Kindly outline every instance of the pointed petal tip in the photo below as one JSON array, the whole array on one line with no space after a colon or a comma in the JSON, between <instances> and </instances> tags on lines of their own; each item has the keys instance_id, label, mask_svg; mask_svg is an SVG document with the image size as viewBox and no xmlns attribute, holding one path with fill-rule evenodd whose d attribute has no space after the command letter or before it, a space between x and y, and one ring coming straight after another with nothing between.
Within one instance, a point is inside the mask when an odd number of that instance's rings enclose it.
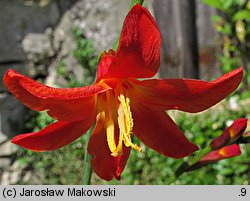
<instances>
[{"instance_id":1,"label":"pointed petal tip","mask_svg":"<svg viewBox=\"0 0 250 201\"><path fill-rule=\"evenodd\" d=\"M11 79L12 79L20 75L21 74L12 69L8 69L4 75L3 80L4 84L8 89L8 85L12 83L10 83Z\"/></svg>"},{"instance_id":2,"label":"pointed petal tip","mask_svg":"<svg viewBox=\"0 0 250 201\"><path fill-rule=\"evenodd\" d=\"M243 70L244 68L242 66L235 69L235 70L239 72L242 72L243 74Z\"/></svg>"},{"instance_id":3,"label":"pointed petal tip","mask_svg":"<svg viewBox=\"0 0 250 201\"><path fill-rule=\"evenodd\" d=\"M16 135L14 138L12 138L10 142L14 144L18 145L18 140Z\"/></svg>"},{"instance_id":4,"label":"pointed petal tip","mask_svg":"<svg viewBox=\"0 0 250 201\"><path fill-rule=\"evenodd\" d=\"M119 44L115 57L105 77L132 78L150 78L156 74L160 65L160 60L161 38L160 32L157 24L153 17L147 9L138 4L130 10L124 21L123 27L121 33Z\"/></svg>"},{"instance_id":5,"label":"pointed petal tip","mask_svg":"<svg viewBox=\"0 0 250 201\"><path fill-rule=\"evenodd\" d=\"M244 68L242 67L240 67L234 70L235 72L235 74L239 74L241 78L243 77L244 73Z\"/></svg>"},{"instance_id":6,"label":"pointed petal tip","mask_svg":"<svg viewBox=\"0 0 250 201\"><path fill-rule=\"evenodd\" d=\"M58 121L51 124L41 130L37 132L27 133L18 135L14 137L11 141L11 142L24 148L32 151L39 152L50 151L58 149L63 147L69 144L74 141L85 133L90 127L94 122L94 117L91 117L84 120L75 122L66 122Z\"/></svg>"},{"instance_id":7,"label":"pointed petal tip","mask_svg":"<svg viewBox=\"0 0 250 201\"><path fill-rule=\"evenodd\" d=\"M20 141L22 141L23 137L24 139L26 135L24 134L18 134L18 135L14 137L11 139L11 143L18 145L20 145Z\"/></svg>"},{"instance_id":8,"label":"pointed petal tip","mask_svg":"<svg viewBox=\"0 0 250 201\"><path fill-rule=\"evenodd\" d=\"M239 123L245 125L243 124L247 124L248 119L246 118L240 118L234 121L236 122L233 123Z\"/></svg>"},{"instance_id":9,"label":"pointed petal tip","mask_svg":"<svg viewBox=\"0 0 250 201\"><path fill-rule=\"evenodd\" d=\"M120 181L121 177L121 174L115 174L115 179L119 181Z\"/></svg>"},{"instance_id":10,"label":"pointed petal tip","mask_svg":"<svg viewBox=\"0 0 250 201\"><path fill-rule=\"evenodd\" d=\"M10 76L10 77L14 76L17 72L16 71L12 69L8 69L5 74L6 76Z\"/></svg>"},{"instance_id":11,"label":"pointed petal tip","mask_svg":"<svg viewBox=\"0 0 250 201\"><path fill-rule=\"evenodd\" d=\"M25 139L27 136L27 134L20 134L18 135L13 138L12 137L11 143L12 143L19 146L31 151L36 152L44 152L48 150L43 150L35 149L25 145L26 143L25 144L26 139Z\"/></svg>"},{"instance_id":12,"label":"pointed petal tip","mask_svg":"<svg viewBox=\"0 0 250 201\"><path fill-rule=\"evenodd\" d=\"M195 152L199 150L199 147L196 145L190 142L190 143L189 147L185 147L186 151L180 154L174 156L170 156L176 159L179 159L189 156Z\"/></svg>"},{"instance_id":13,"label":"pointed petal tip","mask_svg":"<svg viewBox=\"0 0 250 201\"><path fill-rule=\"evenodd\" d=\"M18 139L19 135L15 136L15 137L11 139L11 143L16 144L18 143Z\"/></svg>"},{"instance_id":14,"label":"pointed petal tip","mask_svg":"<svg viewBox=\"0 0 250 201\"><path fill-rule=\"evenodd\" d=\"M231 77L232 80L232 77L236 77L239 79L236 79L240 82L243 77L244 73L243 67L238 67L240 68L237 68L223 75L219 78L213 81L219 80L222 76L224 79L227 79Z\"/></svg>"},{"instance_id":15,"label":"pointed petal tip","mask_svg":"<svg viewBox=\"0 0 250 201\"><path fill-rule=\"evenodd\" d=\"M4 75L3 80L4 85L8 88L8 83L9 79L14 77L15 76L17 72L12 69L8 69Z\"/></svg>"},{"instance_id":16,"label":"pointed petal tip","mask_svg":"<svg viewBox=\"0 0 250 201\"><path fill-rule=\"evenodd\" d=\"M191 151L192 149L191 154L194 152L199 150L199 147L196 145L192 143L190 144L192 144L192 148Z\"/></svg>"},{"instance_id":17,"label":"pointed petal tip","mask_svg":"<svg viewBox=\"0 0 250 201\"><path fill-rule=\"evenodd\" d=\"M247 126L248 120L247 118L240 118L236 120L235 120L231 126L232 127L235 129L240 133L240 132L244 132Z\"/></svg>"}]
</instances>

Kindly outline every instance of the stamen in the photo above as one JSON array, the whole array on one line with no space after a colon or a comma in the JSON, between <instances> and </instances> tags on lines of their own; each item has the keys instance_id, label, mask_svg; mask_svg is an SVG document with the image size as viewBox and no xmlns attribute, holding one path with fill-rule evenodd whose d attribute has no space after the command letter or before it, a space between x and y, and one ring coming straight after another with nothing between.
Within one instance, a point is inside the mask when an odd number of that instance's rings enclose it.
<instances>
[{"instance_id":1,"label":"stamen","mask_svg":"<svg viewBox=\"0 0 250 201\"><path fill-rule=\"evenodd\" d=\"M116 105L115 101L114 96L111 91L106 93L107 103L107 108L104 109L104 113L105 115L107 140L110 151L112 156L116 157L123 154L123 142L126 147L131 147L136 150L136 151L141 152L141 148L135 144L132 143L131 135L132 135L133 126L133 122L132 115L130 107L130 99L122 94L119 95L118 99L120 103L119 102L118 115L118 120L117 118L119 129L119 136L118 145L115 138L115 123L113 119L114 118L113 114L114 110L113 106Z\"/></svg>"},{"instance_id":2,"label":"stamen","mask_svg":"<svg viewBox=\"0 0 250 201\"><path fill-rule=\"evenodd\" d=\"M113 120L112 113L112 106L114 105L113 101L114 102L112 95L112 92L108 92L110 91L106 92L107 103L107 108L104 108L108 110L105 113L106 124L106 128L107 140L109 148L112 153L116 151L117 148L115 140L115 124Z\"/></svg>"},{"instance_id":3,"label":"stamen","mask_svg":"<svg viewBox=\"0 0 250 201\"><path fill-rule=\"evenodd\" d=\"M116 150L116 145L114 135L114 123L112 119L109 119L107 125L106 131L108 144L110 151L113 152Z\"/></svg>"},{"instance_id":4,"label":"stamen","mask_svg":"<svg viewBox=\"0 0 250 201\"><path fill-rule=\"evenodd\" d=\"M130 146L136 150L140 152L141 150L141 148L137 146L138 145L132 143L131 137L133 126L133 122L132 115L130 107L130 99L122 94L119 97L120 102L120 106L118 110L118 123L120 132L119 135L119 143L117 147L117 152L120 153L122 152L122 142L124 142L125 146L129 147Z\"/></svg>"}]
</instances>

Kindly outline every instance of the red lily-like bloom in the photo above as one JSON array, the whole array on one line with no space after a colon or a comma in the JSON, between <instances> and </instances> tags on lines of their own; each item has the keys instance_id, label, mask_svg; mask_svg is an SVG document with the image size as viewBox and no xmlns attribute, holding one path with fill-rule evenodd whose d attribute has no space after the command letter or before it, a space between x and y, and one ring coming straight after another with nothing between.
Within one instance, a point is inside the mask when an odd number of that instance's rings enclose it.
<instances>
[{"instance_id":1,"label":"red lily-like bloom","mask_svg":"<svg viewBox=\"0 0 250 201\"><path fill-rule=\"evenodd\" d=\"M95 121L97 122L88 145L88 152L95 157L92 160L92 167L98 176L106 180L110 180L114 177L119 179L129 156L131 147L140 152L141 148L132 142L132 132L145 144L163 155L175 158L179 158L189 155L198 149L196 145L189 142L182 132L164 110L176 109L188 112L198 112L206 109L219 102L236 89L242 78L243 73L241 67L211 82L188 79L151 79L140 81L135 78L150 78L157 73L160 63L160 57L161 39L159 30L155 21L148 11L140 5L135 5L125 19L120 39L118 50L103 53L98 69L96 82L92 86L68 89L59 89L46 86L10 69L4 76L4 84L18 99L31 109L39 111L47 110L48 114L59 121L52 124L38 132L19 135L13 138L12 142L34 151L45 151L54 150L64 146L75 140L88 130Z\"/></svg>"}]
</instances>

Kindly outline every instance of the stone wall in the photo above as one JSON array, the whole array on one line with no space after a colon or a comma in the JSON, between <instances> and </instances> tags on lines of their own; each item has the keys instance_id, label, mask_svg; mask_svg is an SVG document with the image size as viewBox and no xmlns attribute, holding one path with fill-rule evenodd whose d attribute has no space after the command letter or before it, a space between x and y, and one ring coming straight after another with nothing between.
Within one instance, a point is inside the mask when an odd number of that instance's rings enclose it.
<instances>
[{"instance_id":1,"label":"stone wall","mask_svg":"<svg viewBox=\"0 0 250 201\"><path fill-rule=\"evenodd\" d=\"M31 65L36 59L35 57L31 57L30 51L39 55L43 55L47 51L49 52L48 42L44 42L44 37L33 38L35 43L31 49L27 49L28 44L25 44L26 38L33 34L39 36L43 35L47 28L54 28L60 20L61 11L56 1L33 1L15 0L11 1L7 0L0 1L0 48L0 93L0 104L1 126L0 131L13 135L14 132L20 129L20 120L23 114L24 107L7 92L2 82L2 77L9 67L21 72L30 75L35 76L36 69L35 71L36 65Z\"/></svg>"}]
</instances>

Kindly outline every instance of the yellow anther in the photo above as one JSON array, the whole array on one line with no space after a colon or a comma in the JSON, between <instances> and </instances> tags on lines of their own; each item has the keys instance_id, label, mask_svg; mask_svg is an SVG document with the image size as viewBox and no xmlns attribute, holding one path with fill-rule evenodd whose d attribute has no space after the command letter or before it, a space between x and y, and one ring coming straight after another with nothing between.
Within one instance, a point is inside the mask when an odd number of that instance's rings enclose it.
<instances>
[{"instance_id":1,"label":"yellow anther","mask_svg":"<svg viewBox=\"0 0 250 201\"><path fill-rule=\"evenodd\" d=\"M135 144L132 143L131 135L132 135L133 126L133 122L132 115L130 107L130 99L122 94L118 97L119 102L118 115L118 120L117 118L119 129L119 134L118 145L117 143L117 139L115 139L115 124L113 118L114 115L112 115L113 111L114 108L111 108L115 105L114 101L114 97L108 92L106 93L108 105L105 111L106 130L108 145L112 156L116 157L123 154L123 142L126 147L131 147L139 152L141 152L141 148Z\"/></svg>"},{"instance_id":2,"label":"yellow anther","mask_svg":"<svg viewBox=\"0 0 250 201\"><path fill-rule=\"evenodd\" d=\"M112 114L112 106L113 106L115 102L114 101L114 97L113 92L109 91L107 93L106 91L106 96L107 106L104 110L105 115L106 127L106 132L108 145L111 152L114 152L116 149L117 148L115 140L115 125Z\"/></svg>"},{"instance_id":3,"label":"yellow anther","mask_svg":"<svg viewBox=\"0 0 250 201\"><path fill-rule=\"evenodd\" d=\"M131 136L133 128L133 122L132 115L130 107L130 99L122 94L119 97L120 102L120 106L118 110L118 117L119 135L119 141L116 152L121 153L122 153L122 144L124 141L125 146L129 147L130 146L136 150L140 152L142 150L138 146L132 143Z\"/></svg>"},{"instance_id":4,"label":"yellow anther","mask_svg":"<svg viewBox=\"0 0 250 201\"><path fill-rule=\"evenodd\" d=\"M128 145L125 144L127 147L130 146L134 149L139 152L143 151L142 150L138 145L132 143L131 138L128 139L126 135L125 136L125 141L127 144Z\"/></svg>"},{"instance_id":5,"label":"yellow anther","mask_svg":"<svg viewBox=\"0 0 250 201\"><path fill-rule=\"evenodd\" d=\"M109 119L107 125L106 130L108 145L111 152L114 152L116 149L116 145L114 135L114 123L112 119Z\"/></svg>"}]
</instances>

